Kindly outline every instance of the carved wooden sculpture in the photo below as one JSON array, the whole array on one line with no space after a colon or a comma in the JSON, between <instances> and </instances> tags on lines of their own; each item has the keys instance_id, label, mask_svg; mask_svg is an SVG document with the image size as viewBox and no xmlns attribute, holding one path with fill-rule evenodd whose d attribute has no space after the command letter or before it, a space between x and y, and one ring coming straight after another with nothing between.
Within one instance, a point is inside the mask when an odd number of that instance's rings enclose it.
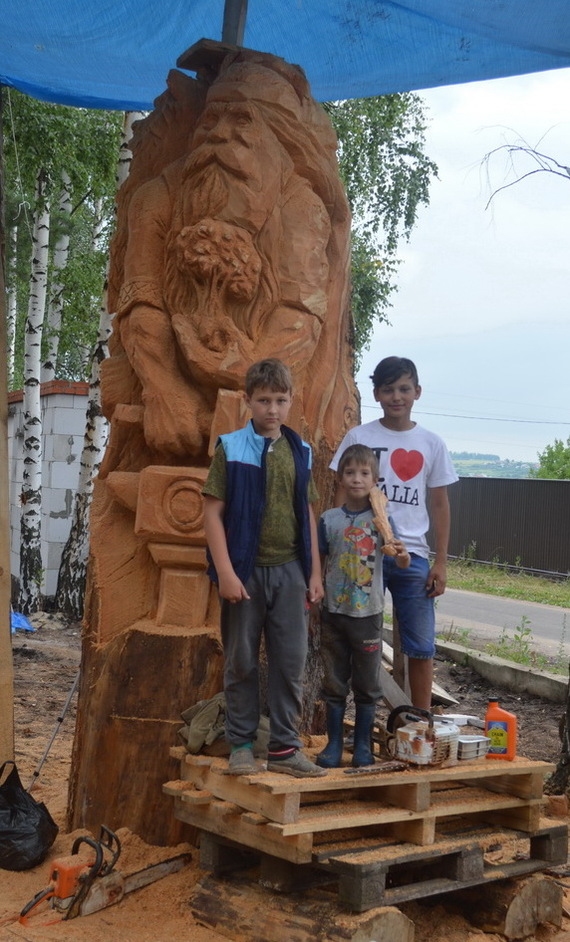
<instances>
[{"instance_id":1,"label":"carved wooden sculpture","mask_svg":"<svg viewBox=\"0 0 570 942\"><path fill-rule=\"evenodd\" d=\"M327 466L333 448L358 416L351 366L348 296L349 212L336 165L336 140L326 114L312 99L302 71L273 56L202 42L182 56L178 64L199 74L196 80L174 70L154 112L136 127L131 174L119 194L117 230L111 255L110 306L116 313L110 356L103 368L103 405L111 424L110 441L98 481L91 516L92 541L82 680L70 808L72 826L127 826L157 842L171 842L178 834L166 801L161 805L160 784L177 773L168 767L168 746L175 743L180 710L221 690L221 649L217 634L217 600L206 577L201 489L217 435L246 421L241 391L247 366L262 357L277 356L289 364L296 384L291 422L315 447L317 485L325 499L330 488Z\"/></svg>"}]
</instances>

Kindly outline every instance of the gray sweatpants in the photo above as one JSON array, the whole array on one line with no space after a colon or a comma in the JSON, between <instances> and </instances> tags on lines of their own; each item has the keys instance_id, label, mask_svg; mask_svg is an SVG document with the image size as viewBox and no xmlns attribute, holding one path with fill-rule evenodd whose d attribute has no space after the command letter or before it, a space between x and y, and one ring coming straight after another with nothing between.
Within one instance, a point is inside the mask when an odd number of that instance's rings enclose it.
<instances>
[{"instance_id":1,"label":"gray sweatpants","mask_svg":"<svg viewBox=\"0 0 570 942\"><path fill-rule=\"evenodd\" d=\"M246 585L250 599L235 604L222 600L221 617L221 631L224 654L224 688L226 700L226 739L235 746L254 740L258 725L260 710L259 681L259 657L261 638L264 634L268 669L268 703L270 715L270 732L269 751L302 746L298 731L302 708L303 677L308 646L308 622L306 606L306 585L299 560L277 566L256 567Z\"/></svg>"}]
</instances>

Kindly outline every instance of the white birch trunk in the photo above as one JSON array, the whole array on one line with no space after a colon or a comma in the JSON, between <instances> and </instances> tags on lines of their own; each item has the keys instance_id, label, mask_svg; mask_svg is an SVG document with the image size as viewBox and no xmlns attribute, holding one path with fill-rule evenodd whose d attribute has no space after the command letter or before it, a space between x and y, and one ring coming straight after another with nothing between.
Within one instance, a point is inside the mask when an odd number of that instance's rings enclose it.
<instances>
[{"instance_id":1,"label":"white birch trunk","mask_svg":"<svg viewBox=\"0 0 570 942\"><path fill-rule=\"evenodd\" d=\"M17 268L17 225L10 228L9 237L11 247L10 270L8 280L9 286L6 292L7 299L6 308L7 376L8 389L12 389L14 383L15 361L15 341L17 310L17 278L16 274Z\"/></svg>"},{"instance_id":2,"label":"white birch trunk","mask_svg":"<svg viewBox=\"0 0 570 942\"><path fill-rule=\"evenodd\" d=\"M101 411L100 364L108 355L108 341L111 331L111 318L107 309L107 290L105 286L101 303L98 336L91 359L90 389L86 414L86 424L80 464L80 476L74 502L71 529L63 551L59 571L55 602L55 609L76 621L82 617L89 548L89 515L95 476L100 466L108 435L108 423ZM97 243L101 233L101 215L98 211L93 237L93 248L97 250Z\"/></svg>"},{"instance_id":3,"label":"white birch trunk","mask_svg":"<svg viewBox=\"0 0 570 942\"><path fill-rule=\"evenodd\" d=\"M63 288L60 279L61 272L65 269L68 259L70 238L66 221L71 215L72 208L71 193L71 182L67 173L62 170L62 187L59 199L59 218L63 223L63 228L56 241L52 263L52 281L47 312L47 338L48 348L46 358L42 366L41 377L41 383L48 382L56 378L57 359L59 344L64 301Z\"/></svg>"},{"instance_id":4,"label":"white birch trunk","mask_svg":"<svg viewBox=\"0 0 570 942\"><path fill-rule=\"evenodd\" d=\"M22 502L20 544L20 585L19 606L21 613L30 614L39 610L43 572L41 553L41 528L42 442L42 421L40 391L41 345L46 304L50 222L49 205L46 200L46 181L44 173L40 171L37 178L35 211L32 238L32 260L28 312L25 329L24 376L24 415L23 438L24 467L21 497Z\"/></svg>"},{"instance_id":5,"label":"white birch trunk","mask_svg":"<svg viewBox=\"0 0 570 942\"><path fill-rule=\"evenodd\" d=\"M117 190L124 183L128 176L132 157L132 153L130 149L130 143L132 136L134 123L146 117L147 112L137 111L125 112L123 127L116 172L116 176Z\"/></svg>"},{"instance_id":6,"label":"white birch trunk","mask_svg":"<svg viewBox=\"0 0 570 942\"><path fill-rule=\"evenodd\" d=\"M74 504L71 530L62 554L55 601L55 609L74 619L82 618L89 549L89 517L95 476L100 466L108 436L108 424L101 412L100 364L108 355L108 341L111 331L112 316L107 309L107 289L105 285L101 305L98 337L92 359L89 397L86 415L86 426L81 461L80 478ZM144 115L137 112L126 112L119 154L116 178L118 187L126 179L132 156L128 145L132 134L132 123ZM94 244L98 239L100 231L96 225L94 233Z\"/></svg>"}]
</instances>

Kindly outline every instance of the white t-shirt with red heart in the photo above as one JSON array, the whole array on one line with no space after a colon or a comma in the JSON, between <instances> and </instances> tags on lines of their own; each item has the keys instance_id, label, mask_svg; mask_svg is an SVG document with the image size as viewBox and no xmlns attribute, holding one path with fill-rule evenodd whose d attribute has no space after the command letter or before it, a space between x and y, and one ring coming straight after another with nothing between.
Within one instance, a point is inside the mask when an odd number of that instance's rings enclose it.
<instances>
[{"instance_id":1,"label":"white t-shirt with red heart","mask_svg":"<svg viewBox=\"0 0 570 942\"><path fill-rule=\"evenodd\" d=\"M410 551L426 558L430 552L425 535L429 528L429 517L426 499L427 489L449 485L459 480L445 443L438 435L416 424L413 428L405 431L395 431L384 427L378 419L349 430L337 450L329 467L336 472L340 458L347 447L353 444L363 444L371 448L378 456L380 467L379 485L389 500L388 512L392 518L399 537Z\"/></svg>"}]
</instances>

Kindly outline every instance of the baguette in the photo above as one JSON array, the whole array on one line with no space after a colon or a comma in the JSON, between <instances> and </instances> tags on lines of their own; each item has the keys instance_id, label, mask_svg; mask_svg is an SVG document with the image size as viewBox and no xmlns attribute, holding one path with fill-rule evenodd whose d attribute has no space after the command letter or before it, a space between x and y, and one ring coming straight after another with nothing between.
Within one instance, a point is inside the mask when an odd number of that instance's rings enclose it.
<instances>
[{"instance_id":1,"label":"baguette","mask_svg":"<svg viewBox=\"0 0 570 942\"><path fill-rule=\"evenodd\" d=\"M387 498L378 487L374 487L370 493L369 498L373 514L373 521L384 542L381 549L385 555L396 556L397 552L392 545L395 538L388 517L386 510L388 502Z\"/></svg>"}]
</instances>

